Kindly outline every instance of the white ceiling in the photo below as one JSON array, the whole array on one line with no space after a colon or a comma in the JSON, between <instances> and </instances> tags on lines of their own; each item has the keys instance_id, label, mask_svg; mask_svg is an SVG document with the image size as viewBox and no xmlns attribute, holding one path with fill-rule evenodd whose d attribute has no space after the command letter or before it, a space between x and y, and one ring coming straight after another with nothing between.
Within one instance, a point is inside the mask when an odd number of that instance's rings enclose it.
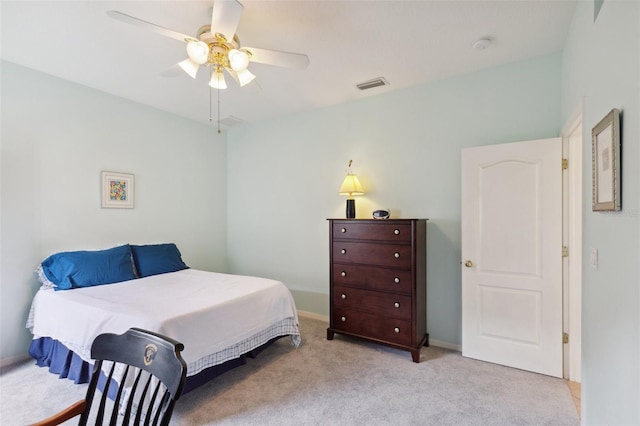
<instances>
[{"instance_id":1,"label":"white ceiling","mask_svg":"<svg viewBox=\"0 0 640 426\"><path fill-rule=\"evenodd\" d=\"M256 82L241 88L228 78L229 89L220 92L221 118L235 117L250 122L337 104L499 65L561 51L577 0L426 1L299 0L291 1L241 0L244 10L237 32L242 45L308 54L311 65L303 71L252 63L249 68L256 76ZM210 98L206 72L200 72L196 81L190 78L175 65L186 57L184 43L110 18L105 11L116 10L194 37L199 27L209 23L212 1L6 1L0 2L2 59L204 123L209 123ZM356 83L383 76L391 85L364 91L356 90ZM491 45L485 50L473 50L472 43L483 36L492 39ZM213 91L212 105L214 121L217 113L217 92Z\"/></svg>"}]
</instances>

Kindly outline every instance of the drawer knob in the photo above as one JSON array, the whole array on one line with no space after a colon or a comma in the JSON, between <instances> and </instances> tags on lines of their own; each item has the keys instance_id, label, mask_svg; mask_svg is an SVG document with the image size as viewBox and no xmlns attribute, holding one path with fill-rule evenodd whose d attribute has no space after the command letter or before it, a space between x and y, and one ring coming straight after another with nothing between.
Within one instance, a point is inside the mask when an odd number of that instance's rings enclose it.
<instances>
[{"instance_id":1,"label":"drawer knob","mask_svg":"<svg viewBox=\"0 0 640 426\"><path fill-rule=\"evenodd\" d=\"M346 277L347 274L346 271L342 271L341 274L342 277Z\"/></svg>"},{"instance_id":2,"label":"drawer knob","mask_svg":"<svg viewBox=\"0 0 640 426\"><path fill-rule=\"evenodd\" d=\"M395 235L399 235L400 234L400 230L396 229L395 228L394 233Z\"/></svg>"},{"instance_id":3,"label":"drawer knob","mask_svg":"<svg viewBox=\"0 0 640 426\"><path fill-rule=\"evenodd\" d=\"M342 322L346 322L346 317L344 316L342 316L341 319Z\"/></svg>"},{"instance_id":4,"label":"drawer knob","mask_svg":"<svg viewBox=\"0 0 640 426\"><path fill-rule=\"evenodd\" d=\"M394 330L395 333L399 333L400 331L401 330L397 327L395 327Z\"/></svg>"},{"instance_id":5,"label":"drawer knob","mask_svg":"<svg viewBox=\"0 0 640 426\"><path fill-rule=\"evenodd\" d=\"M342 255L346 254L346 249L341 249L341 254L344 254Z\"/></svg>"},{"instance_id":6,"label":"drawer knob","mask_svg":"<svg viewBox=\"0 0 640 426\"><path fill-rule=\"evenodd\" d=\"M399 282L400 284L400 280L399 277L395 277L394 279L394 283L398 284Z\"/></svg>"},{"instance_id":7,"label":"drawer knob","mask_svg":"<svg viewBox=\"0 0 640 426\"><path fill-rule=\"evenodd\" d=\"M346 228L341 228L341 233L346 233Z\"/></svg>"},{"instance_id":8,"label":"drawer knob","mask_svg":"<svg viewBox=\"0 0 640 426\"><path fill-rule=\"evenodd\" d=\"M394 255L394 256L396 259L400 258L400 254L399 252L395 252Z\"/></svg>"},{"instance_id":9,"label":"drawer knob","mask_svg":"<svg viewBox=\"0 0 640 426\"><path fill-rule=\"evenodd\" d=\"M395 308L399 308L400 307L400 303L399 302L395 302L394 304Z\"/></svg>"},{"instance_id":10,"label":"drawer knob","mask_svg":"<svg viewBox=\"0 0 640 426\"><path fill-rule=\"evenodd\" d=\"M343 299L343 300L347 298L346 294L342 293L341 295L341 299Z\"/></svg>"}]
</instances>

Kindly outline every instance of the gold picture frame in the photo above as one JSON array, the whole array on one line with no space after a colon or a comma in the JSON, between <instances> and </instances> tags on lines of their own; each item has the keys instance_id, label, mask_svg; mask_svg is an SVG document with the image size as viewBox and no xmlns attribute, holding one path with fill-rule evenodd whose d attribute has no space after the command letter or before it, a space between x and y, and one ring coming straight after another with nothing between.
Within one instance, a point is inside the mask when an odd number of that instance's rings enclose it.
<instances>
[{"instance_id":1,"label":"gold picture frame","mask_svg":"<svg viewBox=\"0 0 640 426\"><path fill-rule=\"evenodd\" d=\"M134 208L134 175L132 174L105 171L101 171L102 193L102 208Z\"/></svg>"},{"instance_id":2,"label":"gold picture frame","mask_svg":"<svg viewBox=\"0 0 640 426\"><path fill-rule=\"evenodd\" d=\"M592 130L592 211L619 211L621 206L620 142L620 110L612 109Z\"/></svg>"}]
</instances>

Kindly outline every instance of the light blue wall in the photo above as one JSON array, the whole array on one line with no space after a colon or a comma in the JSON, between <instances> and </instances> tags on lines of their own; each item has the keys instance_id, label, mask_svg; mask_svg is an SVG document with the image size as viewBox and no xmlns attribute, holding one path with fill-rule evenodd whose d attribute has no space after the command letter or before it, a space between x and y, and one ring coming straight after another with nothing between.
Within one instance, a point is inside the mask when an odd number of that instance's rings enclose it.
<instances>
[{"instance_id":1,"label":"light blue wall","mask_svg":"<svg viewBox=\"0 0 640 426\"><path fill-rule=\"evenodd\" d=\"M354 159L353 170L361 179L367 194L356 199L357 217L369 217L375 208L391 208L393 217L428 218L427 324L431 339L457 345L461 339L460 215L460 154L463 147L554 137L560 130L560 95L561 55L556 54L370 98L338 106L234 129L228 134L228 225L230 270L235 273L261 275L281 280L293 291L300 309L328 315L328 226L326 217L344 217L345 198L337 194L349 160Z\"/></svg>"},{"instance_id":2,"label":"light blue wall","mask_svg":"<svg viewBox=\"0 0 640 426\"><path fill-rule=\"evenodd\" d=\"M0 264L0 358L3 362L24 355L29 336L23 327L31 297L37 285L31 271L42 258L54 250L111 246L124 242L177 241L188 264L198 268L267 276L283 280L294 292L299 308L324 314L328 313L328 217L344 217L344 198L336 194L350 158L368 193L357 199L358 217L367 217L375 208L390 208L395 216L428 218L428 327L433 339L456 344L460 342L460 150L465 147L555 136L579 104L584 101L584 253L599 248L599 270L592 270L586 261L583 273L583 422L587 424L640 424L640 167L640 11L639 1L606 0L595 23L593 1L579 1L563 54L548 56L335 107L237 128L221 138L210 128L2 61L2 86ZM618 213L591 213L590 128L614 106L623 112L623 210ZM134 172L137 186L136 209L128 211L99 209L99 171L104 169Z\"/></svg>"},{"instance_id":3,"label":"light blue wall","mask_svg":"<svg viewBox=\"0 0 640 426\"><path fill-rule=\"evenodd\" d=\"M594 24L594 3L581 1L576 9L563 56L563 116L566 121L580 104L584 102L583 131L584 136L583 251L586 256L583 271L582 402L584 423L590 425L640 425L640 166L640 12L640 1L606 0L603 4ZM622 212L591 212L591 129L613 108L620 108L622 116ZM587 259L592 248L598 248L598 270L591 268Z\"/></svg>"},{"instance_id":4,"label":"light blue wall","mask_svg":"<svg viewBox=\"0 0 640 426\"><path fill-rule=\"evenodd\" d=\"M30 334L24 327L32 297L38 285L33 274L36 265L46 256L56 251L105 248L124 243L176 242L187 264L202 269L226 271L226 210L219 208L226 203L226 147L224 137L217 136L215 129L2 61L1 155L0 324L0 360L5 364L26 355ZM100 170L127 172L135 174L135 209L100 209Z\"/></svg>"}]
</instances>

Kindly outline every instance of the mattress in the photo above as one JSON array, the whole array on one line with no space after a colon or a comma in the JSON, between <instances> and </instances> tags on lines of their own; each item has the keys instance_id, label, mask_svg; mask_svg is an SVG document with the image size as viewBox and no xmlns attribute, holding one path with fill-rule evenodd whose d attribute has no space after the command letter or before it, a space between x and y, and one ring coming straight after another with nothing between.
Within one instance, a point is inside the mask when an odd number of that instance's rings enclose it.
<instances>
[{"instance_id":1,"label":"mattress","mask_svg":"<svg viewBox=\"0 0 640 426\"><path fill-rule=\"evenodd\" d=\"M43 337L50 338L62 344L84 361L91 363L90 348L96 336L105 332L121 334L133 326L157 332L171 337L186 345L182 355L187 365L187 376L193 376L205 369L237 358L280 336L290 336L292 345L297 347L301 341L294 299L282 282L264 278L216 273L193 269L161 274L113 284L59 291L41 288L34 297L27 324L35 340Z\"/></svg>"}]
</instances>

